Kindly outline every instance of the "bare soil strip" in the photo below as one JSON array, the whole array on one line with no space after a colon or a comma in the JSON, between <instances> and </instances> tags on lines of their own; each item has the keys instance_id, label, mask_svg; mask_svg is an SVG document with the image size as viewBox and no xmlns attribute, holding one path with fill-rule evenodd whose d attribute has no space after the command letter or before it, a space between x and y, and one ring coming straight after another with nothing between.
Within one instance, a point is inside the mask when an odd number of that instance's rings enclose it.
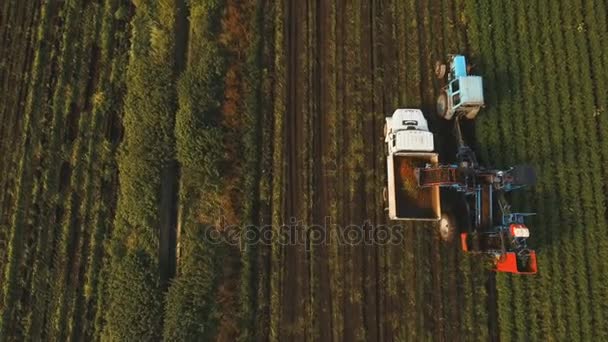
<instances>
[{"instance_id":1,"label":"bare soil strip","mask_svg":"<svg viewBox=\"0 0 608 342\"><path fill-rule=\"evenodd\" d=\"M172 160L161 170L161 183L159 212L160 223L159 258L160 278L161 288L167 289L171 279L175 276L177 264L177 238L179 197L180 171L177 160ZM189 29L188 12L188 8L185 0L175 0L175 12L176 16L175 27L175 55L174 74L176 79L187 65L188 35Z\"/></svg>"}]
</instances>

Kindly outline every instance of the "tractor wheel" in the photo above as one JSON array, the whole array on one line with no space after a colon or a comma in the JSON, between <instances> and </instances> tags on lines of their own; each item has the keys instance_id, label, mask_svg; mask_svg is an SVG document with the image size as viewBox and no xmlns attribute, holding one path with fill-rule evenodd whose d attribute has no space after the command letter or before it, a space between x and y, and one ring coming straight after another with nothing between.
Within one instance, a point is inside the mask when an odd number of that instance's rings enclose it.
<instances>
[{"instance_id":1,"label":"tractor wheel","mask_svg":"<svg viewBox=\"0 0 608 342\"><path fill-rule=\"evenodd\" d=\"M443 92L438 96L437 101L437 106L436 110L438 116L445 119L448 109L448 100L447 95L445 91L441 91Z\"/></svg>"},{"instance_id":2,"label":"tractor wheel","mask_svg":"<svg viewBox=\"0 0 608 342\"><path fill-rule=\"evenodd\" d=\"M436 61L435 66L435 75L437 79L442 79L445 77L447 66L446 68L446 64L444 64L440 61Z\"/></svg>"},{"instance_id":3,"label":"tractor wheel","mask_svg":"<svg viewBox=\"0 0 608 342\"><path fill-rule=\"evenodd\" d=\"M439 222L439 232L441 237L444 241L448 242L452 241L455 234L456 229L456 225L455 221L451 215L443 213Z\"/></svg>"}]
</instances>

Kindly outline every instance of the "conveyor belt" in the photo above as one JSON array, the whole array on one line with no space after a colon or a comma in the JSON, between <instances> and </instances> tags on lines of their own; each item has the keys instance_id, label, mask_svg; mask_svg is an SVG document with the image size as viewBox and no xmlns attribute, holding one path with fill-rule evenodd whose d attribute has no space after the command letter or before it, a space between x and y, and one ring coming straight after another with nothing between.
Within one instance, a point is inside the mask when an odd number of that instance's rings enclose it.
<instances>
[{"instance_id":1,"label":"conveyor belt","mask_svg":"<svg viewBox=\"0 0 608 342\"><path fill-rule=\"evenodd\" d=\"M419 184L421 187L438 186L436 185L444 186L454 184L458 184L457 173L455 168L451 167L437 167L435 168L427 168L419 169L418 174L419 180Z\"/></svg>"}]
</instances>

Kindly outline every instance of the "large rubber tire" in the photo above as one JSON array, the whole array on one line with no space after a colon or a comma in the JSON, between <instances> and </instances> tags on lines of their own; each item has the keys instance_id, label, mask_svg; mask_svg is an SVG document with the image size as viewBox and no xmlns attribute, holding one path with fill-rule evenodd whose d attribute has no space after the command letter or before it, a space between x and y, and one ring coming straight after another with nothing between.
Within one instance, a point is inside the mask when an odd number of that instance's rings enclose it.
<instances>
[{"instance_id":1,"label":"large rubber tire","mask_svg":"<svg viewBox=\"0 0 608 342\"><path fill-rule=\"evenodd\" d=\"M466 114L465 118L469 120L474 120L476 117L480 109L481 108L477 108L474 110L468 110L470 111Z\"/></svg>"},{"instance_id":2,"label":"large rubber tire","mask_svg":"<svg viewBox=\"0 0 608 342\"><path fill-rule=\"evenodd\" d=\"M457 230L456 223L452 216L446 213L443 213L438 224L440 236L443 240L447 242L451 242L456 234L455 234Z\"/></svg>"},{"instance_id":3,"label":"large rubber tire","mask_svg":"<svg viewBox=\"0 0 608 342\"><path fill-rule=\"evenodd\" d=\"M445 76L447 67L446 64L445 64L440 61L436 61L435 66L435 75L437 79L443 79Z\"/></svg>"},{"instance_id":4,"label":"large rubber tire","mask_svg":"<svg viewBox=\"0 0 608 342\"><path fill-rule=\"evenodd\" d=\"M436 106L436 111L438 116L444 119L446 119L446 115L448 110L448 100L447 95L445 91L442 91L440 95L438 96Z\"/></svg>"}]
</instances>

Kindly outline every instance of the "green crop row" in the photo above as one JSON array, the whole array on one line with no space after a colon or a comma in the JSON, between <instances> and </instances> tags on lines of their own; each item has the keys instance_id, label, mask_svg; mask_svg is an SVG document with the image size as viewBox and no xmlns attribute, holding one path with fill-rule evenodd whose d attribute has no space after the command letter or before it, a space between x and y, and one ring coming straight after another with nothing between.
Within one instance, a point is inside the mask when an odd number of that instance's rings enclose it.
<instances>
[{"instance_id":1,"label":"green crop row","mask_svg":"<svg viewBox=\"0 0 608 342\"><path fill-rule=\"evenodd\" d=\"M0 180L0 186L3 190L0 194L0 205L4 206L3 211L3 216L0 221L8 225L8 218L11 214L11 191L7 191L16 177L11 171L17 163L15 159L20 155L20 151L13 146L19 138L19 119L23 117L24 103L28 93L30 82L33 46L35 46L37 22L35 21L36 15L39 11L39 5L34 3L14 2L10 10L18 12L5 15L6 24L2 26L10 29L6 35L2 34L4 45L2 49L7 55L1 55L0 70L0 86L3 90L4 99L0 105L0 134L2 138L0 142L0 147L4 152L0 157L1 163L0 171L3 176ZM0 271L0 279L2 279L2 271ZM5 39L8 35L12 39ZM8 5L12 1L6 1Z\"/></svg>"},{"instance_id":2,"label":"green crop row","mask_svg":"<svg viewBox=\"0 0 608 342\"><path fill-rule=\"evenodd\" d=\"M16 170L17 178L15 185L15 202L16 208L11 219L11 230L8 248L8 261L5 266L2 299L3 306L0 315L0 340L7 340L11 335L14 322L16 305L20 296L19 282L19 270L24 252L24 236L25 224L30 197L25 193L31 189L32 173L30 166L36 136L28 136L39 131L40 122L36 120L36 115L41 112L44 87L45 72L47 60L49 56L49 48L46 41L49 29L52 6L48 2L41 10L36 53L33 66L33 72L31 80L31 91L26 104L25 115L23 119L23 133L17 146L23 154Z\"/></svg>"},{"instance_id":3,"label":"green crop row","mask_svg":"<svg viewBox=\"0 0 608 342\"><path fill-rule=\"evenodd\" d=\"M90 6L80 8L78 4L73 4L73 13L67 14L68 21L74 21L75 32L66 31L65 39L75 40L80 37L81 41L73 52L76 63L69 63L69 57L63 60L65 64L61 65L67 75L72 78L67 89L72 98L65 99L69 104L63 118L67 133L61 145L63 155L68 158L72 169L69 184L70 193L64 200L65 210L61 221L59 234L53 238L59 241L54 252L53 276L51 278L52 298L49 315L51 328L49 334L51 338L62 340L71 335L71 329L79 330L74 325L71 318L75 302L81 300L80 275L84 266L82 259L87 257L88 250L83 247L90 235L87 216L91 201L87 199L96 191L90 184L91 164L95 162L92 151L88 148L91 135L92 114L84 107L90 95L86 93L89 77L78 76L92 72L89 63L84 63L91 52L93 42L97 39L98 25L96 20L100 7Z\"/></svg>"},{"instance_id":4,"label":"green crop row","mask_svg":"<svg viewBox=\"0 0 608 342\"><path fill-rule=\"evenodd\" d=\"M285 76L275 77L274 92L273 115L274 119L272 168L273 172L271 205L272 209L272 236L279 236L281 226L283 222L282 208L284 197L282 190L284 185L284 177L283 170L285 162L283 154L284 144L284 133L285 113L287 105L286 100L288 92ZM269 340L275 342L280 340L281 319L281 289L283 248L278 239L273 239L271 247L270 268L271 272L270 279L270 317ZM284 20L287 10L284 5L285 1L275 0L273 4L275 9L274 38L275 57L274 62L274 75L285 75L287 71L287 57L285 41L288 29L285 24Z\"/></svg>"},{"instance_id":5,"label":"green crop row","mask_svg":"<svg viewBox=\"0 0 608 342\"><path fill-rule=\"evenodd\" d=\"M102 340L138 341L147 340L145 341L159 340L163 314L163 298L160 290L157 261L144 250L136 247L127 252L122 258L112 265L112 274L108 284L108 303L105 329L103 331Z\"/></svg>"},{"instance_id":6,"label":"green crop row","mask_svg":"<svg viewBox=\"0 0 608 342\"><path fill-rule=\"evenodd\" d=\"M32 14L39 12L39 5L31 3L13 3L10 9L19 13L5 13L3 29L9 29L0 36L5 37L2 50L7 53L1 55L0 70L1 79L0 84L4 98L0 106L0 148L3 152L0 157L0 202L2 214L0 218L0 245L0 264L5 266L8 262L8 247L10 231L10 219L14 209L13 202L15 191L13 185L18 176L11 172L17 165L21 151L15 146L20 139L19 135L20 131L19 123L24 113L24 103L30 88L30 83L32 60L32 50L36 43L36 23ZM0 267L0 283L4 283L4 267ZM2 296L0 296L0 308L2 305ZM9 35L16 38L6 39ZM7 6L12 1L6 1Z\"/></svg>"},{"instance_id":7,"label":"green crop row","mask_svg":"<svg viewBox=\"0 0 608 342\"><path fill-rule=\"evenodd\" d=\"M179 255L177 275L170 285L165 303L164 339L172 341L209 339L216 335L219 318L216 294L218 282L224 270L218 266L223 258L222 247L207 240L205 231L217 228L207 226L217 223L212 220L202 222L202 217L211 218L221 210L220 196L223 183L222 168L224 161L224 132L221 123L221 99L224 91L223 78L225 74L226 62L217 39L219 21L224 7L221 1L199 0L189 2L190 22L188 61L177 85L178 108L175 120L176 155L181 167Z\"/></svg>"},{"instance_id":8,"label":"green crop row","mask_svg":"<svg viewBox=\"0 0 608 342\"><path fill-rule=\"evenodd\" d=\"M184 230L180 239L180 253L179 274L173 281L166 296L164 328L164 340L171 341L206 340L212 338L217 332L217 324L220 317L216 314L218 307L214 293L217 288L218 276L222 271L220 264L221 257L219 247L212 242L207 240L205 230L212 229L196 222L192 214L187 212L183 214L188 218L183 223Z\"/></svg>"},{"instance_id":9,"label":"green crop row","mask_svg":"<svg viewBox=\"0 0 608 342\"><path fill-rule=\"evenodd\" d=\"M608 255L605 248L607 239L603 233L603 228L608 224L605 216L606 204L606 199L602 185L602 173L606 171L602 166L602 155L606 155L606 146L601 146L602 132L602 123L580 114L581 125L579 133L583 138L582 146L586 152L587 164L582 164L586 170L581 176L582 188L581 186L582 207L584 211L584 225L589 228L584 231L585 246L596 242L600 248L594 249L585 249L585 254L588 261L586 274L589 282L589 303L591 307L590 314L591 318L590 327L595 332L594 339L608 339L608 329L602 329L602 323L606 314L608 288L604 279L602 279L604 261ZM593 113L594 118L598 116L598 101L606 103L598 93L606 89L605 78L592 78L597 73L603 76L605 67L598 63L594 65L592 56L596 54L601 55L602 51L596 49L599 44L597 35L594 31L596 24L590 10L582 10L583 4L579 1L573 1L568 8L575 14L574 23L578 23L577 29L574 33L578 53L572 59L583 61L575 77L580 77L581 87L581 113ZM584 32L580 32L581 22L586 28ZM599 70L593 69L599 66Z\"/></svg>"},{"instance_id":10,"label":"green crop row","mask_svg":"<svg viewBox=\"0 0 608 342\"><path fill-rule=\"evenodd\" d=\"M118 0L105 0L100 35L100 63L110 65L100 71L99 84L92 98L93 132L90 144L97 143L94 147L90 146L97 158L97 170L94 181L95 190L94 194L96 203L93 207L90 217L91 233L86 271L82 284L84 301L84 320L81 338L89 340L99 340L103 328L100 322L103 311L106 307L106 288L109 264L107 258L107 252L104 247L109 237L113 217L117 184L116 164L114 159L116 150L112 143L106 127L122 109L125 81L123 72L128 60L128 45L124 43L129 37L121 33L126 25L127 16L117 16L122 12L128 12L127 5L122 3Z\"/></svg>"},{"instance_id":11,"label":"green crop row","mask_svg":"<svg viewBox=\"0 0 608 342\"><path fill-rule=\"evenodd\" d=\"M479 145L488 152L481 152L483 161L499 166L528 162L538 168L539 180L535 188L513 198L515 208L538 210L539 215L529 222L532 232L531 242L538 252L540 273L534 277L521 277L502 275L498 276L500 340L539 339L548 334L557 339L601 339L606 333L599 324L606 312L601 300L605 292L601 276L602 264L600 252L605 240L599 232L606 220L601 213L605 211L601 182L602 162L601 130L597 130L597 88L603 89L602 79L591 76L603 69L595 16L589 15L596 8L589 4L584 8L578 1L565 0L560 2L493 3L479 2L477 8L468 8L468 18L479 18L481 25L476 28L469 27L469 38L476 37L472 43L482 60L488 107L478 121L477 134Z\"/></svg>"},{"instance_id":12,"label":"green crop row","mask_svg":"<svg viewBox=\"0 0 608 342\"><path fill-rule=\"evenodd\" d=\"M175 1L166 0L161 2L137 1L134 17L131 22L131 46L126 76L126 90L123 121L124 133L117 160L120 177L120 187L112 236L108 253L109 261L107 271L102 271L108 277L105 294L104 320L96 319L96 332L101 331L101 339L142 340L159 339L162 334L162 293L160 287L158 260L159 247L161 171L173 158L175 151L174 133L176 102L174 67L174 50Z\"/></svg>"},{"instance_id":13,"label":"green crop row","mask_svg":"<svg viewBox=\"0 0 608 342\"><path fill-rule=\"evenodd\" d=\"M270 194L271 177L269 173L263 173L262 170L271 168L271 127L270 114L272 110L271 89L271 79L267 69L271 64L272 51L273 17L274 6L270 3L260 1L247 19L247 30L252 39L246 53L243 82L244 101L243 108L243 120L244 134L243 139L245 159L241 170L247 170L243 179L244 197L252 199L243 203L241 223L243 227L242 234L262 234L263 227L269 224ZM266 334L269 323L267 315L269 299L264 290L268 288L269 270L260 262L261 258L267 258L269 250L266 246L244 244L241 249L240 302L240 340L245 341L256 337L256 334Z\"/></svg>"}]
</instances>

